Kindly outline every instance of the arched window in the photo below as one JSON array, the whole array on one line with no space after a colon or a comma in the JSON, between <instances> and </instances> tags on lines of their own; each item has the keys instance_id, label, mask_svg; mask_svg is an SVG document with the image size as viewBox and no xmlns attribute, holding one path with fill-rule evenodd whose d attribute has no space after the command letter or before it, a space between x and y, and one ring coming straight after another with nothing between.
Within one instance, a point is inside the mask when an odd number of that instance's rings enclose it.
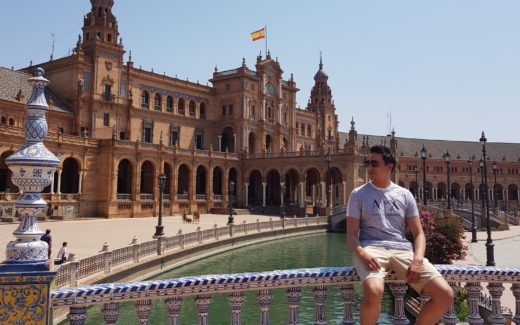
<instances>
[{"instance_id":1,"label":"arched window","mask_svg":"<svg viewBox=\"0 0 520 325\"><path fill-rule=\"evenodd\" d=\"M15 124L15 120L13 118L9 118L9 126L14 126Z\"/></svg>"},{"instance_id":2,"label":"arched window","mask_svg":"<svg viewBox=\"0 0 520 325\"><path fill-rule=\"evenodd\" d=\"M312 137L312 129L311 125L308 125L307 128L307 136Z\"/></svg>"},{"instance_id":3,"label":"arched window","mask_svg":"<svg viewBox=\"0 0 520 325\"><path fill-rule=\"evenodd\" d=\"M178 115L184 116L185 114L185 102L183 98L180 98L178 102Z\"/></svg>"},{"instance_id":4,"label":"arched window","mask_svg":"<svg viewBox=\"0 0 520 325\"><path fill-rule=\"evenodd\" d=\"M160 94L156 93L154 96L154 110L159 111L163 110L162 109L162 99Z\"/></svg>"},{"instance_id":5,"label":"arched window","mask_svg":"<svg viewBox=\"0 0 520 325\"><path fill-rule=\"evenodd\" d=\"M195 102L191 100L190 99L189 106L189 116L192 117L196 117Z\"/></svg>"},{"instance_id":6,"label":"arched window","mask_svg":"<svg viewBox=\"0 0 520 325\"><path fill-rule=\"evenodd\" d=\"M168 112L172 112L173 108L173 97L171 96L167 96L166 103L166 111Z\"/></svg>"},{"instance_id":7,"label":"arched window","mask_svg":"<svg viewBox=\"0 0 520 325\"><path fill-rule=\"evenodd\" d=\"M302 122L302 124L300 124L300 134L301 136L305 136L305 126Z\"/></svg>"},{"instance_id":8,"label":"arched window","mask_svg":"<svg viewBox=\"0 0 520 325\"><path fill-rule=\"evenodd\" d=\"M149 100L150 102L149 93L147 91L143 90L141 94L141 107L147 109L149 109Z\"/></svg>"},{"instance_id":9,"label":"arched window","mask_svg":"<svg viewBox=\"0 0 520 325\"><path fill-rule=\"evenodd\" d=\"M205 112L206 108L204 103L200 103L199 110L199 115L200 119L204 119L206 118L206 114Z\"/></svg>"}]
</instances>

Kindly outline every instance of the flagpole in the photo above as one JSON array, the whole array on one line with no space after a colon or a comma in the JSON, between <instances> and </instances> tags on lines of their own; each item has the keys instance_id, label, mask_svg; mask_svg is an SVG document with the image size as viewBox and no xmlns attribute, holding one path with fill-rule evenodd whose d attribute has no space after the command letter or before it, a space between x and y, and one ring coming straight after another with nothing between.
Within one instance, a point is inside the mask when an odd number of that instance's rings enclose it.
<instances>
[{"instance_id":1,"label":"flagpole","mask_svg":"<svg viewBox=\"0 0 520 325\"><path fill-rule=\"evenodd\" d=\"M264 28L265 32L265 54L267 59L267 54L268 52L267 47L268 49L267 44L267 27L265 24Z\"/></svg>"}]
</instances>

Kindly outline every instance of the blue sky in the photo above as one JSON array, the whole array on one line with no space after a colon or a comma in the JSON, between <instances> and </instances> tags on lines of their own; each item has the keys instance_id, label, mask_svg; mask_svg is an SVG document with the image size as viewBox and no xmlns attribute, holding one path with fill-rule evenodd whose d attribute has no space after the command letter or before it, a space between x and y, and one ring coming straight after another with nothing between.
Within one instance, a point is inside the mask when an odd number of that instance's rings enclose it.
<instances>
[{"instance_id":1,"label":"blue sky","mask_svg":"<svg viewBox=\"0 0 520 325\"><path fill-rule=\"evenodd\" d=\"M520 142L520 0L440 0L430 1L378 0L337 0L332 1L286 0L231 0L151 1L115 0L113 11L117 18L125 49L132 51L133 61L144 69L205 83L210 79L215 65L220 71L239 67L244 56L249 67L253 69L259 51L265 52L263 41L252 42L249 33L266 25L268 30L268 44L272 57L278 57L287 80L292 72L300 90L297 98L299 106L305 107L319 62L319 52L323 52L324 69L328 73L342 132L349 130L351 117L355 119L358 132L380 135L388 134L390 123L398 136L437 139L478 141L482 129L490 142ZM17 1L0 0L0 12L4 13L0 23L0 66L19 68L48 60L52 45L51 33L55 34L55 58L67 55L76 42L83 23L83 17L91 8L89 0Z\"/></svg>"}]
</instances>

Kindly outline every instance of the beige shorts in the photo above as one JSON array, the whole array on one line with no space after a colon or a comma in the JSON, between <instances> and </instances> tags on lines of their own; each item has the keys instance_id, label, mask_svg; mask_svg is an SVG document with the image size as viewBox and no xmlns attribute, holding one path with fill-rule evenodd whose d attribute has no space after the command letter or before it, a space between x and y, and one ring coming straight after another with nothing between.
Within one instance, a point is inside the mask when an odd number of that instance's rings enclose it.
<instances>
[{"instance_id":1,"label":"beige shorts","mask_svg":"<svg viewBox=\"0 0 520 325\"><path fill-rule=\"evenodd\" d=\"M406 274L408 267L411 263L413 258L413 252L404 250L390 249L374 246L368 246L363 248L378 260L382 268L378 270L369 270L357 255L354 255L353 263L356 270L362 282L363 281L368 278L375 277L384 279L388 271L394 271L399 279L406 280ZM422 290L426 283L435 278L442 276L429 261L425 257L423 265L423 271L419 280L413 283L408 283L416 292L421 293Z\"/></svg>"}]
</instances>

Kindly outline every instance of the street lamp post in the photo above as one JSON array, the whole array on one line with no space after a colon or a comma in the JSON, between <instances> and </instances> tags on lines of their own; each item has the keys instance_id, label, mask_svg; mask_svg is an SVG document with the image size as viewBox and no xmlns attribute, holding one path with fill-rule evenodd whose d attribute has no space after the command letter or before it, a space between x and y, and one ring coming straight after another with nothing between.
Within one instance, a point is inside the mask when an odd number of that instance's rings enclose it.
<instances>
[{"instance_id":1,"label":"street lamp post","mask_svg":"<svg viewBox=\"0 0 520 325\"><path fill-rule=\"evenodd\" d=\"M471 242L477 242L477 232L475 216L474 211L474 187L472 177L472 166L473 160L470 158L468 161L470 177L470 187L471 191L470 195L471 203L472 226L471 230L472 232L472 238Z\"/></svg>"},{"instance_id":2,"label":"street lamp post","mask_svg":"<svg viewBox=\"0 0 520 325\"><path fill-rule=\"evenodd\" d=\"M498 207L498 200L497 193L498 195L497 184L497 173L498 169L496 161L494 161L492 166L494 177L494 185L493 190L494 202L494 206L496 210Z\"/></svg>"},{"instance_id":3,"label":"street lamp post","mask_svg":"<svg viewBox=\"0 0 520 325\"><path fill-rule=\"evenodd\" d=\"M331 188L330 171L330 164L332 159L331 154L330 148L329 147L325 156L325 159L327 163L327 168L326 187L326 192L327 208L330 208L331 206L331 197L330 199L331 192Z\"/></svg>"},{"instance_id":4,"label":"street lamp post","mask_svg":"<svg viewBox=\"0 0 520 325\"><path fill-rule=\"evenodd\" d=\"M450 174L450 170L451 156L447 150L445 154L444 155L445 162L447 167L447 193L448 205L447 209L450 210L451 210L451 191Z\"/></svg>"},{"instance_id":5,"label":"street lamp post","mask_svg":"<svg viewBox=\"0 0 520 325\"><path fill-rule=\"evenodd\" d=\"M235 182L232 180L230 180L229 183L228 195L229 205L229 210L228 225L233 224L234 224L233 211L233 207L232 194L234 193L235 187Z\"/></svg>"},{"instance_id":6,"label":"street lamp post","mask_svg":"<svg viewBox=\"0 0 520 325\"><path fill-rule=\"evenodd\" d=\"M423 201L424 205L427 205L427 193L426 174L426 167L427 151L423 143L423 147L420 152L421 156L421 158L423 161Z\"/></svg>"},{"instance_id":7,"label":"street lamp post","mask_svg":"<svg viewBox=\"0 0 520 325\"><path fill-rule=\"evenodd\" d=\"M284 219L286 214L285 209L285 198L286 186L284 182L281 187L281 198L282 200L281 205L281 209L280 214L282 221L282 226L284 225L283 220Z\"/></svg>"},{"instance_id":8,"label":"street lamp post","mask_svg":"<svg viewBox=\"0 0 520 325\"><path fill-rule=\"evenodd\" d=\"M418 186L418 177L419 167L416 165L414 165L414 170L413 168L415 175L415 182L416 180L414 192L416 201L419 199Z\"/></svg>"},{"instance_id":9,"label":"street lamp post","mask_svg":"<svg viewBox=\"0 0 520 325\"><path fill-rule=\"evenodd\" d=\"M495 266L494 255L494 244L491 237L491 229L489 209L488 190L487 178L486 155L486 144L487 140L483 130L480 140L481 145L482 143L483 165L484 189L484 199L486 207L486 214L487 220L486 218L487 236L486 247L487 257L486 266Z\"/></svg>"},{"instance_id":10,"label":"street lamp post","mask_svg":"<svg viewBox=\"0 0 520 325\"><path fill-rule=\"evenodd\" d=\"M167 177L162 173L161 173L158 178L159 196L159 210L158 223L156 227L156 231L154 235L154 237L159 237L164 236L164 226L162 225L163 205L163 193L165 188L166 182Z\"/></svg>"}]
</instances>

